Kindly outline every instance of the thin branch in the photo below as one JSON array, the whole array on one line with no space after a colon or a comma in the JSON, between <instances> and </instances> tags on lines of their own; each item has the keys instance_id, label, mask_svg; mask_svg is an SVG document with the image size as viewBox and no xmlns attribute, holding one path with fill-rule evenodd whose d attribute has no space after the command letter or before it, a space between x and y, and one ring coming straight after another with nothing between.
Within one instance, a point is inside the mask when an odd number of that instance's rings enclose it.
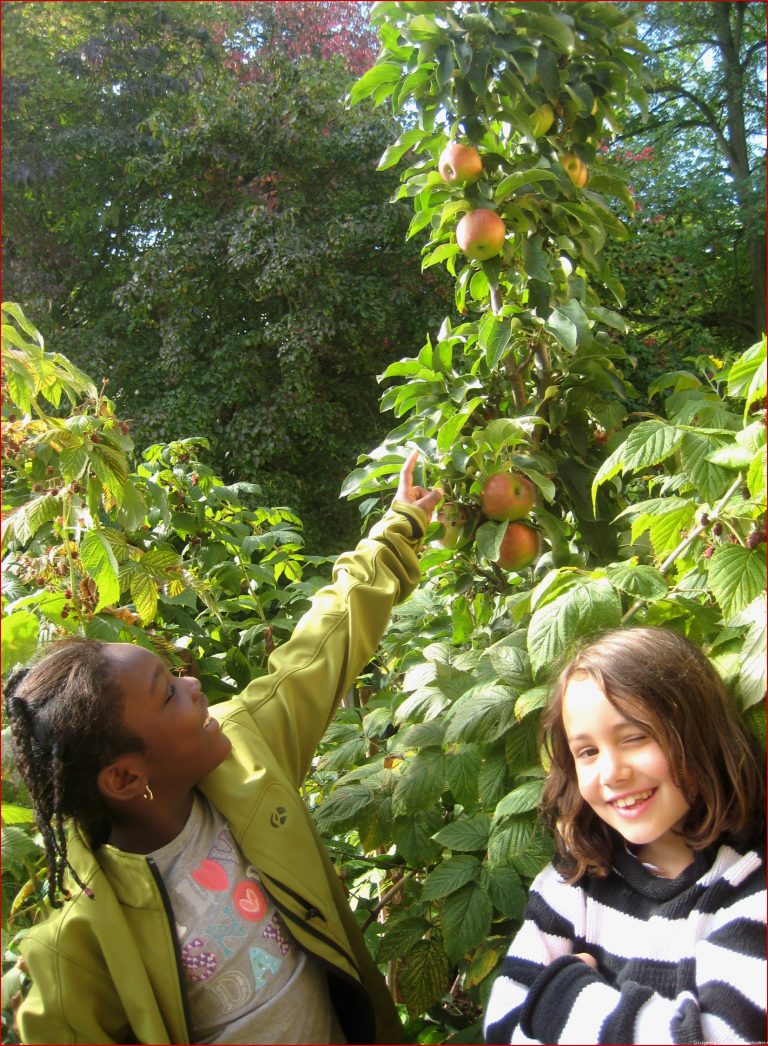
<instances>
[{"instance_id":1,"label":"thin branch","mask_svg":"<svg viewBox=\"0 0 768 1046\"><path fill-rule=\"evenodd\" d=\"M414 869L401 877L383 896L371 912L361 928L363 934L387 905L392 898L404 885L411 878L416 875L418 869Z\"/></svg>"}]
</instances>

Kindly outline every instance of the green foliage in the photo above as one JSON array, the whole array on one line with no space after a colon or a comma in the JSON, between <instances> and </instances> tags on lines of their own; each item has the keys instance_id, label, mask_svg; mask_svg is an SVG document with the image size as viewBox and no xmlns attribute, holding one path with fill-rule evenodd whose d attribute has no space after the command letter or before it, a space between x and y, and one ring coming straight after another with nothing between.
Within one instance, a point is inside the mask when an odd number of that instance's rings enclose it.
<instances>
[{"instance_id":1,"label":"green foliage","mask_svg":"<svg viewBox=\"0 0 768 1046\"><path fill-rule=\"evenodd\" d=\"M625 223L633 208L625 175L600 147L626 119L629 102L643 104L642 52L626 14L609 4L593 4L447 5L397 3L375 5L383 53L349 96L391 103L410 125L382 156L381 169L401 165L401 186L394 198L413 200L412 237L421 239L424 271L444 265L455 279L457 319L447 317L417 355L391 364L383 373L382 411L392 411L394 427L380 447L361 457L342 488L370 516L400 468L406 441L423 450L425 484L440 484L458 511L464 535L455 549L431 543L421 560L426 584L393 618L367 700L346 712L343 746L329 733L321 764L328 770L316 811L322 831L391 858L390 882L403 884L378 921L379 953L411 1017L426 1012L422 1033L478 1041L478 1020L495 970L522 915L527 885L551 855L551 841L535 819L544 773L538 746L539 719L553 673L579 640L608 628L643 622L678 629L705 648L729 684L752 729L761 734L765 688L765 342L729 362L676 370L650 383L646 403L625 379L631 342L619 312L624 290L610 267L610 242L635 243ZM504 572L494 564L506 526L485 518L479 496L484 477L507 468L528 476L538 491L530 521L541 531L544 553L530 570ZM457 221L476 206L495 209L508 231L501 253L486 263L466 260L454 242ZM437 171L437 157L450 139L474 145L483 157L483 175L466 189L444 184ZM589 165L589 180L580 189L564 174L557 157L572 150ZM532 113L546 103L556 116L550 128L537 136Z\"/></svg>"},{"instance_id":2,"label":"green foliage","mask_svg":"<svg viewBox=\"0 0 768 1046\"><path fill-rule=\"evenodd\" d=\"M258 481L269 503L289 504L308 522L311 546L333 529L337 550L356 539L355 513L337 500L339 483L354 461L353 445L369 445L384 434L377 410L375 376L446 309L451 285L439 272L428 283L418 280L418 249L405 241L409 207L386 205L397 178L375 174L376 159L393 133L393 120L366 107L346 113L342 98L351 78L343 60L303 60L286 54L290 17L268 5L128 3L52 9L45 5L4 5L4 132L10 156L5 172L5 287L26 308L51 342L65 332L69 359L109 382L110 395L141 446L169 441L190 430L209 439L203 459L226 481Z\"/></svg>"}]
</instances>

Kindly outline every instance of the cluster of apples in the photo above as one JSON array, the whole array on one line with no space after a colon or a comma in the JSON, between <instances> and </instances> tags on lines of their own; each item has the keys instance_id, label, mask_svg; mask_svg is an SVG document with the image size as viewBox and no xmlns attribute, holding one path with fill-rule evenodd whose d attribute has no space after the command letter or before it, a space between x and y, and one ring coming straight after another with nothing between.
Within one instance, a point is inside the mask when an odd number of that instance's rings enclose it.
<instances>
[{"instance_id":1,"label":"cluster of apples","mask_svg":"<svg viewBox=\"0 0 768 1046\"><path fill-rule=\"evenodd\" d=\"M504 243L507 227L495 211L487 208L477 208L470 211L459 221L456 231L457 245L469 259L484 261L498 254ZM473 184L483 172L482 159L476 148L457 142L450 142L439 156L438 171L443 181L448 185L463 187ZM560 162L574 185L582 189L588 178L588 168L575 153L569 152L561 155ZM550 105L541 105L532 115L532 125L536 138L546 133L554 122L554 112Z\"/></svg>"},{"instance_id":2,"label":"cluster of apples","mask_svg":"<svg viewBox=\"0 0 768 1046\"><path fill-rule=\"evenodd\" d=\"M486 518L496 521L508 523L495 564L505 570L521 571L537 559L541 550L539 530L520 520L532 510L537 490L528 478L515 472L497 472L488 476L481 489L480 504ZM445 547L456 548L465 537L465 525L468 521L466 510L455 504L448 503L438 512L438 520L443 524L443 534L439 542Z\"/></svg>"}]
</instances>

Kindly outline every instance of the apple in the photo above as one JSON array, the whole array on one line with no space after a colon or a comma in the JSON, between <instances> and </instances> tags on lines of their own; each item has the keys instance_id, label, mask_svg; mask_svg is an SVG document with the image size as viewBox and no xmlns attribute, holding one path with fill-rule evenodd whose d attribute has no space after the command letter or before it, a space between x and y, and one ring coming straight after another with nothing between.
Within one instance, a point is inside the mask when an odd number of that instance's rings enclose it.
<instances>
[{"instance_id":1,"label":"apple","mask_svg":"<svg viewBox=\"0 0 768 1046\"><path fill-rule=\"evenodd\" d=\"M483 510L490 519L499 521L520 519L530 511L535 501L536 488L525 476L515 473L501 472L490 475L484 483L481 491L480 500Z\"/></svg>"},{"instance_id":2,"label":"apple","mask_svg":"<svg viewBox=\"0 0 768 1046\"><path fill-rule=\"evenodd\" d=\"M582 189L588 180L588 168L574 153L570 152L563 155L560 160L561 163L573 184Z\"/></svg>"},{"instance_id":3,"label":"apple","mask_svg":"<svg viewBox=\"0 0 768 1046\"><path fill-rule=\"evenodd\" d=\"M550 105L545 103L537 108L533 113L531 117L531 121L535 136L537 138L546 134L553 124L555 117L554 112Z\"/></svg>"},{"instance_id":4,"label":"apple","mask_svg":"<svg viewBox=\"0 0 768 1046\"><path fill-rule=\"evenodd\" d=\"M437 513L437 519L443 528L443 534L437 539L444 548L455 549L464 541L464 525L467 521L466 511L460 506L453 503L445 503Z\"/></svg>"},{"instance_id":5,"label":"apple","mask_svg":"<svg viewBox=\"0 0 768 1046\"><path fill-rule=\"evenodd\" d=\"M438 163L438 170L441 177L446 184L461 186L471 184L479 178L483 170L481 156L473 147L454 142L448 144L440 155Z\"/></svg>"},{"instance_id":6,"label":"apple","mask_svg":"<svg viewBox=\"0 0 768 1046\"><path fill-rule=\"evenodd\" d=\"M462 218L456 229L456 239L459 247L469 259L485 261L498 253L504 244L506 229L504 223L495 212L484 208L480 208L471 211Z\"/></svg>"},{"instance_id":7,"label":"apple","mask_svg":"<svg viewBox=\"0 0 768 1046\"><path fill-rule=\"evenodd\" d=\"M498 558L494 561L496 565L505 570L519 571L529 566L539 556L540 548L540 536L538 531L532 527L522 522L510 522L502 540Z\"/></svg>"}]
</instances>

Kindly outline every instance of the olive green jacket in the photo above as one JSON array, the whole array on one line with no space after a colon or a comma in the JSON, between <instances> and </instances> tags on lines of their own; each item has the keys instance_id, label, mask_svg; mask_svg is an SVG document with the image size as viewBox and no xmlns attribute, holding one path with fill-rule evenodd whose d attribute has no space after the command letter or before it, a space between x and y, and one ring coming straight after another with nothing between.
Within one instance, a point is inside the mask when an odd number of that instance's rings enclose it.
<instances>
[{"instance_id":1,"label":"olive green jacket","mask_svg":"<svg viewBox=\"0 0 768 1046\"><path fill-rule=\"evenodd\" d=\"M267 674L253 681L239 697L211 708L232 743L232 754L200 783L200 789L225 817L247 860L253 865L299 945L323 962L345 1035L353 1043L402 1042L402 1029L384 980L369 955L338 878L298 791L318 744L340 700L375 651L394 604L406 597L419 582L418 549L428 520L419 508L398 502L354 552L342 554L335 564L332 584L320 590L289 641L272 653ZM24 1043L190 1043L190 1028L177 940L162 880L148 857L103 846L93 853L76 827L70 834L69 859L94 896L93 900L80 891L58 912L28 934L21 947L33 982L19 1013L20 1033Z\"/></svg>"}]
</instances>

